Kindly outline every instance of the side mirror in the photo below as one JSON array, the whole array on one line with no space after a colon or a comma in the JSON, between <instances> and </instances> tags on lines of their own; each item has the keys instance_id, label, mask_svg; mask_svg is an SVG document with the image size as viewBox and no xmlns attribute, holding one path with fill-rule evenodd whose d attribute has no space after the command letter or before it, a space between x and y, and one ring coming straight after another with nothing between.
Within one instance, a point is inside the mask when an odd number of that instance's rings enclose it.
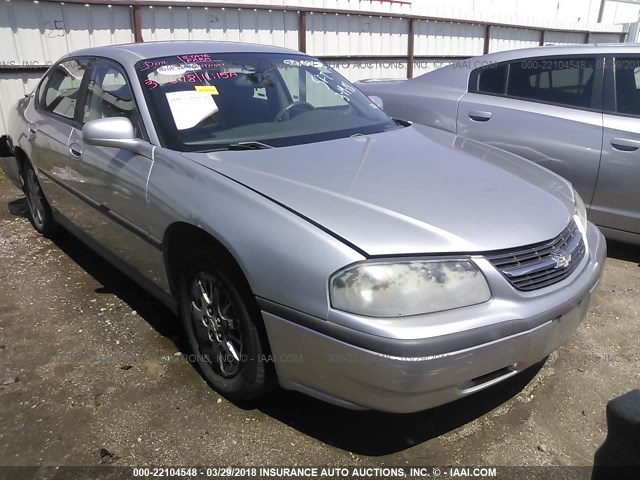
<instances>
[{"instance_id":1,"label":"side mirror","mask_svg":"<svg viewBox=\"0 0 640 480\"><path fill-rule=\"evenodd\" d=\"M384 106L382 98L381 98L377 96L369 96L369 98L376 106L382 110L383 110Z\"/></svg>"},{"instance_id":2,"label":"side mirror","mask_svg":"<svg viewBox=\"0 0 640 480\"><path fill-rule=\"evenodd\" d=\"M82 138L84 143L91 145L106 147L119 148L152 159L155 147L149 143L135 137L133 127L131 121L125 117L110 117L89 121L83 126L82 133Z\"/></svg>"}]
</instances>

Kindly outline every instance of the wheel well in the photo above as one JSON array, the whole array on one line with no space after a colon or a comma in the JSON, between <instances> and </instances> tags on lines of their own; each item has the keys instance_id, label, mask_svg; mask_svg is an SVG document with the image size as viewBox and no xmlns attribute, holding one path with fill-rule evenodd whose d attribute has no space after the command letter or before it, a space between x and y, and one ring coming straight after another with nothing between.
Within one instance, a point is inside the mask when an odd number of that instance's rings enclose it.
<instances>
[{"instance_id":1,"label":"wheel well","mask_svg":"<svg viewBox=\"0 0 640 480\"><path fill-rule=\"evenodd\" d=\"M238 273L240 278L251 291L250 286L243 272L235 258L225 246L209 233L200 228L190 224L182 222L176 222L168 227L165 233L163 241L163 253L165 265L171 290L174 295L178 295L180 269L187 256L197 250L205 248L211 253L221 259Z\"/></svg>"},{"instance_id":2,"label":"wheel well","mask_svg":"<svg viewBox=\"0 0 640 480\"><path fill-rule=\"evenodd\" d=\"M257 328L264 342L265 351L270 355L271 349L263 319L251 288L245 274L233 255L222 243L209 233L198 227L184 222L175 222L168 227L163 238L163 255L170 287L176 299L179 299L180 270L187 257L198 249L207 249L207 251L223 261L236 273L236 281L243 282L246 291L251 297L251 305L246 305L250 310L254 310ZM273 364L269 363L269 368L274 369Z\"/></svg>"}]
</instances>

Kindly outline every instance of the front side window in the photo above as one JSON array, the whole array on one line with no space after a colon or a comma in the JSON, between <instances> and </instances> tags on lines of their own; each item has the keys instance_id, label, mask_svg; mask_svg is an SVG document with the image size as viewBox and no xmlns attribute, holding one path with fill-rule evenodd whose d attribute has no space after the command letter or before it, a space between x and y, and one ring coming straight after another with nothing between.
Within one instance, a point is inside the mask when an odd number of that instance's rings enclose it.
<instances>
[{"instance_id":1,"label":"front side window","mask_svg":"<svg viewBox=\"0 0 640 480\"><path fill-rule=\"evenodd\" d=\"M167 148L183 151L207 151L226 148L245 142L257 142L278 147L347 137L358 134L372 134L399 127L356 88L336 72L318 60L302 55L251 53L233 53L217 54L204 53L195 55L182 55L144 60L135 64L156 128Z\"/></svg>"},{"instance_id":2,"label":"front side window","mask_svg":"<svg viewBox=\"0 0 640 480\"><path fill-rule=\"evenodd\" d=\"M547 59L543 58L519 60L510 64L507 89L507 95L530 100L553 103L566 106L591 108L593 83L595 72L595 58L566 58Z\"/></svg>"},{"instance_id":3,"label":"front side window","mask_svg":"<svg viewBox=\"0 0 640 480\"><path fill-rule=\"evenodd\" d=\"M627 115L640 115L640 58L625 58L616 58L614 62L616 96L616 112Z\"/></svg>"},{"instance_id":4,"label":"front side window","mask_svg":"<svg viewBox=\"0 0 640 480\"><path fill-rule=\"evenodd\" d=\"M131 89L121 68L108 60L96 60L87 88L87 95L84 107L83 118L83 123L97 119L115 117L126 117L131 121L137 138L143 138L140 123L140 118Z\"/></svg>"},{"instance_id":5,"label":"front side window","mask_svg":"<svg viewBox=\"0 0 640 480\"><path fill-rule=\"evenodd\" d=\"M39 94L38 108L45 111L55 114L63 118L71 120L74 119L75 109L83 76L87 68L87 59L71 59L60 63L54 67L41 87Z\"/></svg>"}]
</instances>

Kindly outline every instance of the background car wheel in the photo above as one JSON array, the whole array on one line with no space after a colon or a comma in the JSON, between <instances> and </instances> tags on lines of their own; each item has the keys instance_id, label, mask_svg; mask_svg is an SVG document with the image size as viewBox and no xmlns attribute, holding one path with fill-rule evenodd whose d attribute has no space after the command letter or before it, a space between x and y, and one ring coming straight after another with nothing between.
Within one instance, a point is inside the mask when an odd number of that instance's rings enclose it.
<instances>
[{"instance_id":1,"label":"background car wheel","mask_svg":"<svg viewBox=\"0 0 640 480\"><path fill-rule=\"evenodd\" d=\"M52 211L48 202L42 190L34 169L31 165L27 165L24 170L24 192L26 196L30 214L30 220L33 226L38 232L46 237L50 237L55 231L57 226L53 217Z\"/></svg>"},{"instance_id":2,"label":"background car wheel","mask_svg":"<svg viewBox=\"0 0 640 480\"><path fill-rule=\"evenodd\" d=\"M232 400L249 400L267 392L272 387L274 374L269 359L268 345L257 305L243 277L226 263L202 252L187 259L180 283L180 313L189 345L195 356L195 361L205 378L215 389Z\"/></svg>"}]
</instances>

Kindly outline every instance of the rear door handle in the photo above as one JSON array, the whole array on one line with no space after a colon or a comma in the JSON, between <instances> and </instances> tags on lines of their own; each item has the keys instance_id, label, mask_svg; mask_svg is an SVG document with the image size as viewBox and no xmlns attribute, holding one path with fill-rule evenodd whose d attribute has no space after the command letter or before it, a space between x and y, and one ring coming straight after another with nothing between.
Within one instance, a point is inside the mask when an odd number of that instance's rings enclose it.
<instances>
[{"instance_id":1,"label":"rear door handle","mask_svg":"<svg viewBox=\"0 0 640 480\"><path fill-rule=\"evenodd\" d=\"M69 146L69 152L72 157L78 159L81 157L82 153L82 149L80 145L74 143Z\"/></svg>"},{"instance_id":2,"label":"rear door handle","mask_svg":"<svg viewBox=\"0 0 640 480\"><path fill-rule=\"evenodd\" d=\"M480 122L484 122L488 121L491 117L493 113L486 111L470 111L468 114L469 118L474 121Z\"/></svg>"},{"instance_id":3,"label":"rear door handle","mask_svg":"<svg viewBox=\"0 0 640 480\"><path fill-rule=\"evenodd\" d=\"M621 151L629 152L638 150L640 147L640 141L630 139L620 138L611 138L611 144L614 149Z\"/></svg>"},{"instance_id":4,"label":"rear door handle","mask_svg":"<svg viewBox=\"0 0 640 480\"><path fill-rule=\"evenodd\" d=\"M33 124L29 124L28 130L31 135L35 135L37 133L37 129Z\"/></svg>"}]
</instances>

